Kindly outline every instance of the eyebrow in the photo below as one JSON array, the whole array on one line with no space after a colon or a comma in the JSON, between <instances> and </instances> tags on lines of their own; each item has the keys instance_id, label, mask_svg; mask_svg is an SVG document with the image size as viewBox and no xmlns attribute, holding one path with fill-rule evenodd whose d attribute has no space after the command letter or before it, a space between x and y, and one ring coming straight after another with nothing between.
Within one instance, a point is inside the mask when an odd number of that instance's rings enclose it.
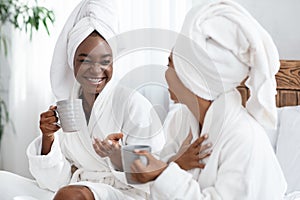
<instances>
[{"instance_id":1,"label":"eyebrow","mask_svg":"<svg viewBox=\"0 0 300 200\"><path fill-rule=\"evenodd\" d=\"M112 57L112 54L105 54L101 56L101 58ZM77 56L85 57L89 57L89 54L83 53L82 53Z\"/></svg>"},{"instance_id":2,"label":"eyebrow","mask_svg":"<svg viewBox=\"0 0 300 200\"><path fill-rule=\"evenodd\" d=\"M112 54L105 54L101 56L101 58L110 57L112 57Z\"/></svg>"}]
</instances>

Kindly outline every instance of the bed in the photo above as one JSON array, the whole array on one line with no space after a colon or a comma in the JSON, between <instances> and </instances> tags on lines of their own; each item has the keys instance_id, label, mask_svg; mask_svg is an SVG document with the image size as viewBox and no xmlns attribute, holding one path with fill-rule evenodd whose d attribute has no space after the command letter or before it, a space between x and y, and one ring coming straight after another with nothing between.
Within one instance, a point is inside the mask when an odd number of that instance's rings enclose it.
<instances>
[{"instance_id":1,"label":"bed","mask_svg":"<svg viewBox=\"0 0 300 200\"><path fill-rule=\"evenodd\" d=\"M281 66L279 71L276 75L277 87L277 92L276 99L277 107L292 106L300 105L300 60L280 60ZM249 96L249 91L243 83L238 87L238 89L242 95L243 105L244 105Z\"/></svg>"},{"instance_id":2,"label":"bed","mask_svg":"<svg viewBox=\"0 0 300 200\"><path fill-rule=\"evenodd\" d=\"M276 75L277 87L277 91L276 100L278 116L278 125L276 130L266 130L272 145L283 171L288 185L287 192L287 199L300 199L300 175L299 171L300 167L300 100L300 60L281 60L281 66L279 71ZM239 92L241 93L243 104L244 105L249 96L249 91L243 83L238 88Z\"/></svg>"}]
</instances>

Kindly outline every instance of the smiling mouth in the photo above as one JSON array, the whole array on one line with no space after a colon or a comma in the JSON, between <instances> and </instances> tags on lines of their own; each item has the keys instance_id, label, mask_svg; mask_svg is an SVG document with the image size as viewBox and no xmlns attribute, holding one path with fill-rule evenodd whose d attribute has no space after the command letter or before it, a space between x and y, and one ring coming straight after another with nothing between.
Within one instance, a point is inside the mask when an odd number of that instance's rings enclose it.
<instances>
[{"instance_id":1,"label":"smiling mouth","mask_svg":"<svg viewBox=\"0 0 300 200\"><path fill-rule=\"evenodd\" d=\"M99 84L106 80L108 78L104 77L100 77L102 78L86 78L90 83L95 84Z\"/></svg>"}]
</instances>

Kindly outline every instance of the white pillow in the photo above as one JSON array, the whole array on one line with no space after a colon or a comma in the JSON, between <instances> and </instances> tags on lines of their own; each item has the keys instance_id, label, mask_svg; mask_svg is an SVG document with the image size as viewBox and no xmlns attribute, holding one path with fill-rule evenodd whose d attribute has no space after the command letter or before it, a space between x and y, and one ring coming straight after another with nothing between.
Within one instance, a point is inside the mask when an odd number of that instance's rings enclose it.
<instances>
[{"instance_id":1,"label":"white pillow","mask_svg":"<svg viewBox=\"0 0 300 200\"><path fill-rule=\"evenodd\" d=\"M287 193L295 191L300 191L300 106L291 106L289 107L284 107L280 109L279 116L279 121L278 136L276 148L276 154L288 184Z\"/></svg>"},{"instance_id":2,"label":"white pillow","mask_svg":"<svg viewBox=\"0 0 300 200\"><path fill-rule=\"evenodd\" d=\"M277 108L277 114L278 120L277 127L273 129L265 129L265 131L268 137L273 148L274 152L276 152L276 148L278 136L278 132L280 119L280 114L283 109L284 108Z\"/></svg>"}]
</instances>

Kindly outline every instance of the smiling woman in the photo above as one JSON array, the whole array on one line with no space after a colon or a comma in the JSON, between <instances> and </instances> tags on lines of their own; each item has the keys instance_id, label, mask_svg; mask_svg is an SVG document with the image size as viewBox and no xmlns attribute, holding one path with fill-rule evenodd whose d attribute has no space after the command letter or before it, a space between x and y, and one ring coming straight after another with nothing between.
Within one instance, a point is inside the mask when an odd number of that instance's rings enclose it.
<instances>
[{"instance_id":1,"label":"smiling woman","mask_svg":"<svg viewBox=\"0 0 300 200\"><path fill-rule=\"evenodd\" d=\"M104 88L111 79L113 70L112 63L112 52L110 47L103 37L96 31L94 31L79 45L75 53L74 62L74 73L76 80L80 83L81 87L81 92L80 96L83 100L83 108L86 115L87 121L89 121L91 111L95 100L99 94Z\"/></svg>"},{"instance_id":2,"label":"smiling woman","mask_svg":"<svg viewBox=\"0 0 300 200\"><path fill-rule=\"evenodd\" d=\"M1 199L10 199L17 195L29 195L39 199L78 199L96 199L113 196L119 199L143 199L147 196L148 186L140 188L127 185L124 173L120 172L120 145L119 141L122 137L126 138L122 144L139 144L150 145L154 153L160 151L164 142L164 137L160 120L149 101L139 93L117 84L112 75L113 62L113 48L111 41L118 32L118 20L115 14L115 6L113 1L99 0L83 0L74 10L65 25L56 43L51 68L51 81L53 92L58 100L74 98L82 98L86 120L80 130L72 133L63 132L57 124L58 119L54 111L56 107L52 106L40 115L40 135L28 146L27 155L29 159L29 169L36 182L4 172L0 172L0 180L6 180L4 185L0 183ZM93 144L97 143L98 147L110 139L115 147L113 154L98 154L99 151L95 150ZM24 186L13 189L10 187L20 181ZM36 189L21 191L17 188L24 188L27 186ZM79 84L80 88L73 93L74 85Z\"/></svg>"}]
</instances>

